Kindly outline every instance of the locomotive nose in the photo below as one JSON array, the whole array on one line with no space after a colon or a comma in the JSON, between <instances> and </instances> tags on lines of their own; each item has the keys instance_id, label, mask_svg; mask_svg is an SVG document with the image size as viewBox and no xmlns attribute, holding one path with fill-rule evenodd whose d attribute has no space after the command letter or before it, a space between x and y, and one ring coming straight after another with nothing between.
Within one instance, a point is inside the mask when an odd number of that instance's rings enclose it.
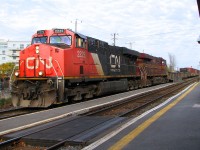
<instances>
[{"instance_id":1,"label":"locomotive nose","mask_svg":"<svg viewBox=\"0 0 200 150\"><path fill-rule=\"evenodd\" d=\"M45 44L38 43L32 45L28 48L24 50L21 56L20 61L20 67L21 71L20 73L20 77L44 77L48 75L51 75L52 71L52 66L53 68L52 61L51 52L51 47Z\"/></svg>"}]
</instances>

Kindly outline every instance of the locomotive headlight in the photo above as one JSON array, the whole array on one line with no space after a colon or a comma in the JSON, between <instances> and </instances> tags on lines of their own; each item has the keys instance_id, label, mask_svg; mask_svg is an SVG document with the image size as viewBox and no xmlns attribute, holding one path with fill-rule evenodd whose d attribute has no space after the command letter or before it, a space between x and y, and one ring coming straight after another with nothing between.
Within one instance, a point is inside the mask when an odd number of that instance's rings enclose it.
<instances>
[{"instance_id":1,"label":"locomotive headlight","mask_svg":"<svg viewBox=\"0 0 200 150\"><path fill-rule=\"evenodd\" d=\"M44 75L43 74L43 71L39 71L38 74L40 76Z\"/></svg>"},{"instance_id":2,"label":"locomotive headlight","mask_svg":"<svg viewBox=\"0 0 200 150\"><path fill-rule=\"evenodd\" d=\"M17 70L15 73L16 78L17 77L19 76L19 72Z\"/></svg>"},{"instance_id":3,"label":"locomotive headlight","mask_svg":"<svg viewBox=\"0 0 200 150\"><path fill-rule=\"evenodd\" d=\"M39 46L36 46L35 49L36 54L39 54Z\"/></svg>"}]
</instances>

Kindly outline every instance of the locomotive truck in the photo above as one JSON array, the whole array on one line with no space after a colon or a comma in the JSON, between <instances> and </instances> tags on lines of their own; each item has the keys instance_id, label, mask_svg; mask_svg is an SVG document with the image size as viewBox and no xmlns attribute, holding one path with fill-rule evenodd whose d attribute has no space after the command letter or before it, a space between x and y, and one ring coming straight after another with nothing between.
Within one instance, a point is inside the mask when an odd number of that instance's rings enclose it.
<instances>
[{"instance_id":1,"label":"locomotive truck","mask_svg":"<svg viewBox=\"0 0 200 150\"><path fill-rule=\"evenodd\" d=\"M166 61L162 58L153 56L123 47L109 45L107 42L77 33L69 29L54 29L50 30L40 30L32 36L32 44L20 52L19 61L19 69L14 73L16 78L12 85L12 101L14 106L31 107L47 107L53 104L66 103L70 101L79 101L102 95L126 91L162 83L168 82L167 76Z\"/></svg>"}]
</instances>

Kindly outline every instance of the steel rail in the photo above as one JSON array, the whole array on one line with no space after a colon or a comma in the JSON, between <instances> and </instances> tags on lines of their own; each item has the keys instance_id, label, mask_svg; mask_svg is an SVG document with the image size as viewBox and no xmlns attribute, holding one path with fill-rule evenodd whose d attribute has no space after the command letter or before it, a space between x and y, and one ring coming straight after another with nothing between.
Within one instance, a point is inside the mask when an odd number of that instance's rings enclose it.
<instances>
[{"instance_id":1,"label":"steel rail","mask_svg":"<svg viewBox=\"0 0 200 150\"><path fill-rule=\"evenodd\" d=\"M120 117L125 117L136 111L137 111L147 106L152 103L156 102L157 100L161 99L170 94L175 93L173 92L181 89L190 84L189 82L189 84L185 84L181 85L175 89L173 89L162 95L158 96L153 99L149 101L147 101L140 105L136 107L131 110L129 110L120 115Z\"/></svg>"},{"instance_id":2,"label":"steel rail","mask_svg":"<svg viewBox=\"0 0 200 150\"><path fill-rule=\"evenodd\" d=\"M153 94L156 95L154 94L158 95L159 92L163 92L167 90L172 89L172 91L174 91L177 89L174 89L175 87L183 85L183 87L187 85L184 84L189 84L194 81L192 80L188 80L188 81L175 84L171 85L172 86L164 87L164 88L153 91L151 91L147 93L142 94L131 98L128 98L127 100L120 103L117 103L107 107L101 109L95 110L96 111L90 114L90 112L84 114L90 115L97 114L95 115L101 114L105 112L110 112L111 109L114 109L112 110L119 108L121 109L123 105L124 106L130 104L128 103L140 103L137 109L142 109L139 107L143 104L142 103L144 104L145 103L140 101L142 100L139 100L139 102L135 101L139 99L140 99L144 98ZM149 101L150 103L150 100L149 100L146 103L147 106ZM158 100L159 98L160 97L162 96L158 96ZM120 116L118 113L117 116ZM152 101L151 104L153 101L152 99ZM149 99L149 96L148 98ZM125 113L124 114L125 116Z\"/></svg>"},{"instance_id":3,"label":"steel rail","mask_svg":"<svg viewBox=\"0 0 200 150\"><path fill-rule=\"evenodd\" d=\"M140 94L129 98L125 100L118 102L112 104L107 106L103 106L103 108L98 108L98 110L93 110L93 113L92 111L84 113L85 114L80 114L82 115L86 115L88 116L101 113L102 112L118 107L122 105L126 105L126 104L138 99L141 98L157 93L158 93L158 91L160 92L161 90L164 91L169 88L171 87L171 88L175 87L179 84L182 84L180 83L176 83L178 84L173 84L167 87L164 87L160 89L155 90L145 93Z\"/></svg>"},{"instance_id":4,"label":"steel rail","mask_svg":"<svg viewBox=\"0 0 200 150\"><path fill-rule=\"evenodd\" d=\"M44 110L45 109L41 109L35 108L37 109L29 108L16 108L18 109L14 109L2 111L0 113L0 120L6 119L9 118L18 116L27 114L36 112Z\"/></svg>"}]
</instances>

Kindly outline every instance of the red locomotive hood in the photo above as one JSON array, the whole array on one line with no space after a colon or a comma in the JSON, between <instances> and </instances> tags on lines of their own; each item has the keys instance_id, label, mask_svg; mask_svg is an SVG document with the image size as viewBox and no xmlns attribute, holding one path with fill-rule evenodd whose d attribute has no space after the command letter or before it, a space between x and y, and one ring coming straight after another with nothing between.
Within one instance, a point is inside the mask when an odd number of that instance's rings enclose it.
<instances>
[{"instance_id":1,"label":"red locomotive hood","mask_svg":"<svg viewBox=\"0 0 200 150\"><path fill-rule=\"evenodd\" d=\"M55 66L62 65L59 63L59 59L62 55L62 51L60 48L54 47L50 45L46 44L37 43L30 46L20 52L20 63L19 61L20 69L20 76L22 77L26 76L27 77L39 77L42 73L43 77L45 76L51 76L55 74L58 74L58 71L55 70Z\"/></svg>"},{"instance_id":2,"label":"red locomotive hood","mask_svg":"<svg viewBox=\"0 0 200 150\"><path fill-rule=\"evenodd\" d=\"M22 55L29 56L36 56L34 57L41 56L46 56L49 54L47 53L53 50L52 46L46 44L42 44L39 43L31 45L22 51L20 52L20 56L24 56Z\"/></svg>"}]
</instances>

